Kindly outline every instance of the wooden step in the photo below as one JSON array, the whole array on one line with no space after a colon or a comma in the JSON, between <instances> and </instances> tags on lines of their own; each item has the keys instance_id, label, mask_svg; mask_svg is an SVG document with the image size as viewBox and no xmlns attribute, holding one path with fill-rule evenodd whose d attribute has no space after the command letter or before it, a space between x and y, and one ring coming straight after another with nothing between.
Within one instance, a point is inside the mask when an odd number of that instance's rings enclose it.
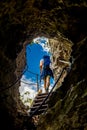
<instances>
[{"instance_id":1,"label":"wooden step","mask_svg":"<svg viewBox=\"0 0 87 130\"><path fill-rule=\"evenodd\" d=\"M40 109L33 115L39 115L46 111L48 109L46 108L42 109ZM30 115L34 112L36 111L30 111Z\"/></svg>"},{"instance_id":2,"label":"wooden step","mask_svg":"<svg viewBox=\"0 0 87 130\"><path fill-rule=\"evenodd\" d=\"M37 109L40 105L36 106L34 106L30 108L31 111ZM42 105L41 108L41 109L49 107L48 106L48 104L44 104L46 105Z\"/></svg>"},{"instance_id":3,"label":"wooden step","mask_svg":"<svg viewBox=\"0 0 87 130\"><path fill-rule=\"evenodd\" d=\"M48 105L47 102L44 103L43 102L34 102L30 109L34 107L39 107L42 104L42 107L43 105ZM43 103L43 104L42 103Z\"/></svg>"},{"instance_id":4,"label":"wooden step","mask_svg":"<svg viewBox=\"0 0 87 130\"><path fill-rule=\"evenodd\" d=\"M41 105L43 103L41 102L37 103L35 103L30 107L34 107L32 106L36 107ZM47 103L44 103L44 105L47 105Z\"/></svg>"},{"instance_id":5,"label":"wooden step","mask_svg":"<svg viewBox=\"0 0 87 130\"><path fill-rule=\"evenodd\" d=\"M44 100L47 96L48 95L39 95L35 97L34 102L40 102Z\"/></svg>"},{"instance_id":6,"label":"wooden step","mask_svg":"<svg viewBox=\"0 0 87 130\"><path fill-rule=\"evenodd\" d=\"M34 104L30 107L34 106L38 106L43 102L35 102L37 103L32 103Z\"/></svg>"},{"instance_id":7,"label":"wooden step","mask_svg":"<svg viewBox=\"0 0 87 130\"><path fill-rule=\"evenodd\" d=\"M30 116L31 114L38 115L46 111L48 107L47 100L48 102L49 98L43 103L43 102L46 98L48 94L49 93L41 93L43 94L38 94L35 98L33 102L32 107L30 109ZM34 112L35 112L35 113L34 114Z\"/></svg>"},{"instance_id":8,"label":"wooden step","mask_svg":"<svg viewBox=\"0 0 87 130\"><path fill-rule=\"evenodd\" d=\"M48 96L46 95L41 95L39 96L38 96L34 99L46 98Z\"/></svg>"},{"instance_id":9,"label":"wooden step","mask_svg":"<svg viewBox=\"0 0 87 130\"><path fill-rule=\"evenodd\" d=\"M41 99L46 98L47 94L41 94L39 95L38 95L34 98L37 99Z\"/></svg>"},{"instance_id":10,"label":"wooden step","mask_svg":"<svg viewBox=\"0 0 87 130\"><path fill-rule=\"evenodd\" d=\"M43 95L48 95L48 93L42 93L37 95L38 96L43 96L41 95L45 96Z\"/></svg>"},{"instance_id":11,"label":"wooden step","mask_svg":"<svg viewBox=\"0 0 87 130\"><path fill-rule=\"evenodd\" d=\"M41 102L46 98L38 98L40 99L36 99L35 98L34 103Z\"/></svg>"}]
</instances>

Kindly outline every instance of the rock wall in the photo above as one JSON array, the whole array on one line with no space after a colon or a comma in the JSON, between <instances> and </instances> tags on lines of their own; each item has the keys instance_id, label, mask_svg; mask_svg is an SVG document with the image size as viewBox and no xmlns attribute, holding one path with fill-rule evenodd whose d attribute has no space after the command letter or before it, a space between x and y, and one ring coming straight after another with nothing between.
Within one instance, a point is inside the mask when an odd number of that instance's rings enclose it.
<instances>
[{"instance_id":1,"label":"rock wall","mask_svg":"<svg viewBox=\"0 0 87 130\"><path fill-rule=\"evenodd\" d=\"M87 45L85 43L87 42L87 38L85 38L85 39L78 43L76 48L75 46L75 49L73 45L73 50L71 54L72 54L74 59L73 63L71 67L71 69L67 76L66 76L62 85L58 88L56 90L51 97L49 103L49 109L46 113L46 114L41 116L39 122L37 129L38 130L44 129L47 130L54 130L52 129L59 130L67 130L67 129L71 130L75 129L79 130L81 129L86 130L87 128L87 106L87 86L86 88L87 80L87 72L86 74L87 69L86 66L87 58L85 57L87 49ZM58 84L57 85L58 87Z\"/></svg>"},{"instance_id":2,"label":"rock wall","mask_svg":"<svg viewBox=\"0 0 87 130\"><path fill-rule=\"evenodd\" d=\"M86 73L87 71L86 66L87 60L86 56L87 48L86 44L87 42L87 18L86 20L87 12L87 4L86 0L82 1L74 1L66 0L68 1L58 0L52 0L54 1L46 0L21 0L16 1L12 0L10 1L6 1L2 0L0 3L0 122L0 129L20 130L23 124L26 113L26 111L22 103L20 102L18 88L20 84L20 81L13 85L18 79L22 73L25 65L25 47L31 40L37 36L47 36L50 40L50 45L52 49L54 65L55 80L58 72L59 74L59 66L63 66L65 65L58 62L59 58L63 58L63 60L69 60L71 51L69 43L74 43L72 49L73 51L71 55L74 59L74 63L71 68L72 68L70 72L64 80L63 84L59 90L55 92L55 101L51 100L50 107L54 107L50 111L50 113L44 117L45 121L41 119L41 123L38 128L38 130L45 128L43 130L54 129L56 130L61 129L84 129L86 130L87 126L87 117L85 113L87 112L86 106L87 92L86 87L87 77ZM64 35L62 39L58 36L59 32ZM50 114L50 119L46 117ZM59 55L59 50L62 50ZM57 37L59 39L56 42ZM67 45L67 51L65 50ZM58 84L57 88L60 86ZM53 51L53 47L55 48ZM67 93L69 89L69 93Z\"/></svg>"},{"instance_id":3,"label":"rock wall","mask_svg":"<svg viewBox=\"0 0 87 130\"><path fill-rule=\"evenodd\" d=\"M51 49L52 56L53 68L55 76L55 80L60 72L60 69L61 71L63 67L68 66L68 65L70 61L71 56L72 48L73 43L69 40L63 36L59 34L56 38L50 39L49 40L50 45Z\"/></svg>"}]
</instances>

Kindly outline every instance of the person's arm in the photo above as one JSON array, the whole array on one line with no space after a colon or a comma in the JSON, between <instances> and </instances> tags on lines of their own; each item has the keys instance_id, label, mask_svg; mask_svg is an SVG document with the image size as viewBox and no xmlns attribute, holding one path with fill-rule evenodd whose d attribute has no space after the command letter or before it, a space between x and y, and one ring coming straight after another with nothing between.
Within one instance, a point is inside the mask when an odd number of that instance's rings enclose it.
<instances>
[{"instance_id":1,"label":"person's arm","mask_svg":"<svg viewBox=\"0 0 87 130\"><path fill-rule=\"evenodd\" d=\"M40 60L40 72L42 72L43 66L43 60L44 59Z\"/></svg>"}]
</instances>

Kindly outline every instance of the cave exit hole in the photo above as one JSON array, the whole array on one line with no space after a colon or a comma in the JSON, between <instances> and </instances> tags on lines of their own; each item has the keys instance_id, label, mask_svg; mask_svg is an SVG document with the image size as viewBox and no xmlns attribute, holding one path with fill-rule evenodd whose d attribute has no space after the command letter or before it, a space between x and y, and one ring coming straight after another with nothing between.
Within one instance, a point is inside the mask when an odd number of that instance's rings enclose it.
<instances>
[{"instance_id":1,"label":"cave exit hole","mask_svg":"<svg viewBox=\"0 0 87 130\"><path fill-rule=\"evenodd\" d=\"M40 72L39 65L40 59L44 56L42 55L46 54L50 55L50 57L52 56L50 50L50 48L48 44L49 43L49 39L45 37L41 36L43 37L38 37L34 39L33 40L31 43L26 46L26 58L27 70L23 76L22 75L21 82L21 86L19 87L20 97L25 106L29 106L31 105L34 98L37 93L37 90L40 89L41 89L43 93L44 91L43 83L42 79L40 83ZM51 84L49 88L50 89L52 88L54 81L55 80L51 78Z\"/></svg>"}]
</instances>

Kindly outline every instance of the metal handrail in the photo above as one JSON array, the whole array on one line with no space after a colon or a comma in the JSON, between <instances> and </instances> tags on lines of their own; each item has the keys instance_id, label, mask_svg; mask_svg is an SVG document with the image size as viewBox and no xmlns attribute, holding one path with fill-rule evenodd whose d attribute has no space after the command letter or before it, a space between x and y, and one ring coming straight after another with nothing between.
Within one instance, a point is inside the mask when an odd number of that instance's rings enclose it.
<instances>
[{"instance_id":1,"label":"metal handrail","mask_svg":"<svg viewBox=\"0 0 87 130\"><path fill-rule=\"evenodd\" d=\"M39 90L39 85L38 80L39 74L32 72L29 70L26 71L32 74L36 75L36 79L37 83L36 81L37 87L37 93Z\"/></svg>"},{"instance_id":2,"label":"metal handrail","mask_svg":"<svg viewBox=\"0 0 87 130\"><path fill-rule=\"evenodd\" d=\"M28 66L26 66L24 70L20 75L17 80L15 80L12 84L5 88L2 88L0 91L1 92L5 91L6 90L7 90L15 85L21 78L23 74L27 71L35 75L36 75L37 83L36 82L37 86L37 92L39 90L39 86L38 79L39 74L32 72L28 70ZM25 83L27 84L26 81ZM33 82L32 84L34 84Z\"/></svg>"},{"instance_id":3,"label":"metal handrail","mask_svg":"<svg viewBox=\"0 0 87 130\"><path fill-rule=\"evenodd\" d=\"M28 83L22 80L20 81L24 83L24 84L33 85L37 85L37 83Z\"/></svg>"}]
</instances>

